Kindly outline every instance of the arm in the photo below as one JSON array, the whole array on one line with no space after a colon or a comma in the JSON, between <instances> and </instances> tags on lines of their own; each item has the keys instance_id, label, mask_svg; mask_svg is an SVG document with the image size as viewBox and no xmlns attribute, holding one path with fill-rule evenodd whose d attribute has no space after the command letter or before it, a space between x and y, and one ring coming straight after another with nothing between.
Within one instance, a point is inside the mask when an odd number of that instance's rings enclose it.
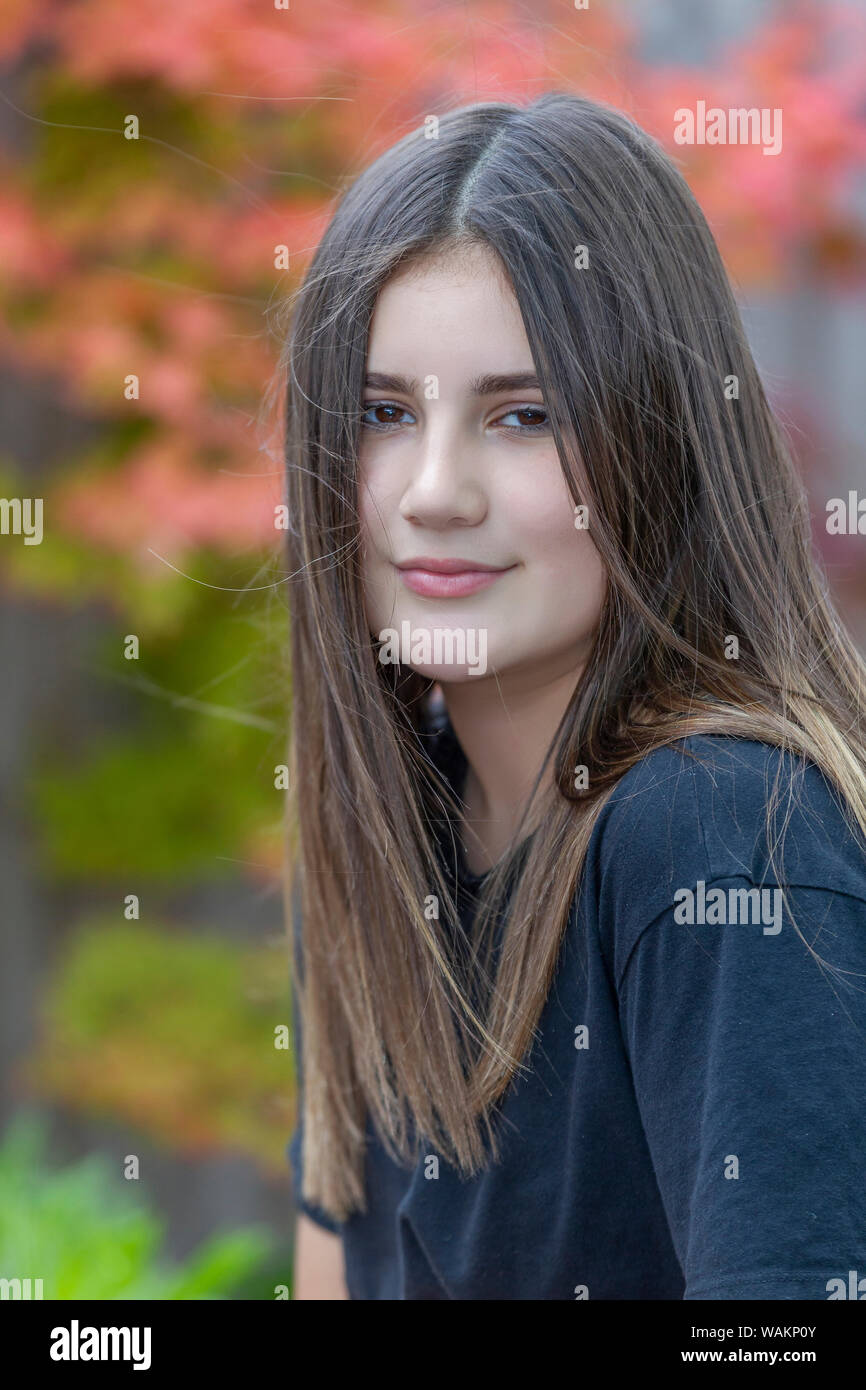
<instances>
[{"instance_id":1,"label":"arm","mask_svg":"<svg viewBox=\"0 0 866 1390\"><path fill-rule=\"evenodd\" d=\"M348 1300L349 1295L346 1287L342 1238L328 1231L302 1212L298 1216L296 1227L294 1269L293 1300Z\"/></svg>"}]
</instances>

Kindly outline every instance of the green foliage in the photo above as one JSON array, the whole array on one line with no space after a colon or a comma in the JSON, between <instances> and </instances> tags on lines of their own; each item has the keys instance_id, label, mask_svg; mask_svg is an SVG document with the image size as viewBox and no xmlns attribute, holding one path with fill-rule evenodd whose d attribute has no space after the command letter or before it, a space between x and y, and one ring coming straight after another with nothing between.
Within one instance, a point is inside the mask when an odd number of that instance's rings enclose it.
<instances>
[{"instance_id":1,"label":"green foliage","mask_svg":"<svg viewBox=\"0 0 866 1390\"><path fill-rule=\"evenodd\" d=\"M81 87L63 72L42 73L38 94L46 123L38 131L38 157L30 162L30 175L38 204L53 205L59 196L82 207L92 225L104 216L106 237L109 233L113 201L131 186L169 180L180 185L198 187L204 195L213 191L214 175L191 160L178 159L177 151L198 147L206 160L218 155L213 119L206 119L194 107L152 84L125 73L123 82L110 87ZM140 139L130 141L123 136L127 114L135 112L140 122ZM89 127L90 140L81 139L81 127Z\"/></svg>"},{"instance_id":2,"label":"green foliage","mask_svg":"<svg viewBox=\"0 0 866 1390\"><path fill-rule=\"evenodd\" d=\"M6 1278L42 1278L44 1299L73 1300L196 1300L228 1298L271 1255L272 1243L266 1231L252 1226L213 1237L191 1254L180 1268L159 1257L165 1227L103 1155L92 1155L64 1169L52 1170L46 1164L46 1125L36 1114L21 1115L8 1129L0 1153L0 1271Z\"/></svg>"},{"instance_id":3,"label":"green foliage","mask_svg":"<svg viewBox=\"0 0 866 1390\"><path fill-rule=\"evenodd\" d=\"M80 881L176 881L201 876L216 880L238 872L236 861L272 826L276 856L284 803L274 784L274 766L286 762L288 681L280 675L287 635L285 613L275 602L246 616L226 615L224 598L180 580L186 604L167 598L176 626L164 631L160 614L131 614L105 638L97 674L129 694L137 715L134 729L121 737L102 735L98 744L75 757L62 725L43 731L36 750L37 766L30 783L32 815L41 828L41 851L47 872ZM138 660L123 659L125 634L137 634L141 651ZM265 866L276 873L276 857ZM149 599L161 590L152 585Z\"/></svg>"},{"instance_id":4,"label":"green foliage","mask_svg":"<svg viewBox=\"0 0 866 1390\"><path fill-rule=\"evenodd\" d=\"M85 1112L123 1119L157 1140L190 1156L230 1150L252 1157L269 1177L286 1177L285 1145L294 1119L295 1081L291 1051L274 1047L275 1027L291 1024L287 943L244 951L223 940L146 927L120 920L84 924L70 940L68 955L45 997L43 1038L26 1068L28 1081L44 1094Z\"/></svg>"},{"instance_id":5,"label":"green foliage","mask_svg":"<svg viewBox=\"0 0 866 1390\"><path fill-rule=\"evenodd\" d=\"M4 546L0 578L7 589L15 589L56 603L58 594L74 595L77 604L102 597L117 581L117 564L115 558L105 551L98 553L91 547L51 525L52 503L49 488L44 499L44 535L38 547L21 544ZM34 490L23 469L11 466L7 457L0 453L0 497L31 496Z\"/></svg>"},{"instance_id":6,"label":"green foliage","mask_svg":"<svg viewBox=\"0 0 866 1390\"><path fill-rule=\"evenodd\" d=\"M34 778L33 791L46 849L54 873L86 882L97 876L131 882L139 875L176 882L179 875L205 874L212 880L236 875L237 867L231 860L246 834L253 833L267 804L268 785L257 786L249 774L256 760L244 754L253 740L231 731L226 737L222 759L209 769L193 756L191 743L180 734L157 741L103 743L93 758L73 774L61 764L54 772ZM279 812L270 776L271 816ZM220 787L220 795L208 790Z\"/></svg>"}]
</instances>

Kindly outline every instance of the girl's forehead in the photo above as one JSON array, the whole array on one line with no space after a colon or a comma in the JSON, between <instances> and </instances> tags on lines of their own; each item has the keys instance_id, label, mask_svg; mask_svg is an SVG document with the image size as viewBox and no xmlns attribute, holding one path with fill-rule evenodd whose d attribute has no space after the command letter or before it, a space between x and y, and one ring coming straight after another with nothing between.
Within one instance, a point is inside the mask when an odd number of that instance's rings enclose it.
<instances>
[{"instance_id":1,"label":"girl's forehead","mask_svg":"<svg viewBox=\"0 0 866 1390\"><path fill-rule=\"evenodd\" d=\"M450 330L462 341L493 334L512 336L512 330L523 337L522 317L511 282L493 255L470 258L462 251L451 257L441 254L400 270L382 285L376 300L370 327L370 338L404 341L426 333Z\"/></svg>"},{"instance_id":2,"label":"girl's forehead","mask_svg":"<svg viewBox=\"0 0 866 1390\"><path fill-rule=\"evenodd\" d=\"M458 282L476 278L494 276L510 288L510 280L498 255L488 243L482 241L448 244L419 254L406 264L400 266L385 286L416 282L429 278L453 279Z\"/></svg>"}]
</instances>

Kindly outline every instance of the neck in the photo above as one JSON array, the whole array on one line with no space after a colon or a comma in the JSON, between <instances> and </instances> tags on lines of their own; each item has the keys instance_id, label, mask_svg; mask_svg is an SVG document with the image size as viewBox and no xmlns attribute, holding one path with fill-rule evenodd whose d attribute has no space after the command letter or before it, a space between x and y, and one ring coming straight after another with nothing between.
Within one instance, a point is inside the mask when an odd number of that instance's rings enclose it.
<instances>
[{"instance_id":1,"label":"neck","mask_svg":"<svg viewBox=\"0 0 866 1390\"><path fill-rule=\"evenodd\" d=\"M467 866L474 872L484 872L499 859L511 843L552 740L581 675L582 667L538 672L521 680L519 676L472 678L458 684L441 685L451 724L468 761L463 797L466 806L464 822L464 849ZM552 767L546 767L541 785L545 789L553 785Z\"/></svg>"}]
</instances>

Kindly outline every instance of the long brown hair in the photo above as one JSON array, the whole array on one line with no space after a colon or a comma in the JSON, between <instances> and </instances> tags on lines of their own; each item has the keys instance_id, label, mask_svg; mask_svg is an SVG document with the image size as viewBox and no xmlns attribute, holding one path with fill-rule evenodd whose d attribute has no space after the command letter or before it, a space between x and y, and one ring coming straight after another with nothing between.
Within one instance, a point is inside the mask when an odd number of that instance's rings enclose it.
<instances>
[{"instance_id":1,"label":"long brown hair","mask_svg":"<svg viewBox=\"0 0 866 1390\"><path fill-rule=\"evenodd\" d=\"M592 828L615 783L649 750L699 732L762 740L817 763L840 789L853 832L866 829L866 753L860 710L865 666L834 611L812 553L807 502L758 374L714 239L682 175L659 145L622 113L574 95L551 92L525 106L493 101L455 109L405 136L361 174L343 194L301 285L288 301L280 379L286 382L286 472L292 668L291 800L287 888L300 894L302 980L296 980L304 1043L305 1196L341 1219L365 1207L363 1141L368 1115L393 1158L411 1160L419 1137L469 1176L497 1152L494 1107L525 1060L549 989ZM592 654L549 749L556 785L542 793L540 775L518 831L521 868L512 886L513 848L488 876L470 944L434 846L433 816L456 828L461 805L427 751L426 705L432 682L406 667L380 664L364 610L356 475L357 445L370 322L379 291L395 271L429 254L480 241L497 252L515 290L569 491L588 508L591 534L607 570L608 592ZM495 969L489 969L494 926L503 932ZM577 765L588 767L588 790L573 790ZM778 785L767 803L770 821L781 804ZM739 641L738 660L725 659L730 636Z\"/></svg>"}]
</instances>

